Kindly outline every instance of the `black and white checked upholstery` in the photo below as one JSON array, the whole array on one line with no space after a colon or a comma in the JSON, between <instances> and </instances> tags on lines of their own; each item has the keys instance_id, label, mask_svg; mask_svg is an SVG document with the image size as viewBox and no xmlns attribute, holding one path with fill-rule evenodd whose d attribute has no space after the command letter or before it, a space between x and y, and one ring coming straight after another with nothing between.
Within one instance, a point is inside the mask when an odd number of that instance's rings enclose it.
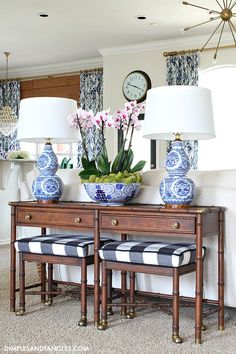
<instances>
[{"instance_id":1,"label":"black and white checked upholstery","mask_svg":"<svg viewBox=\"0 0 236 354\"><path fill-rule=\"evenodd\" d=\"M94 255L94 236L86 236L75 234L49 234L47 235L42 235L19 239L20 240L15 241L15 247L18 252L26 253L41 254L53 255L84 258L85 257ZM101 237L100 241L100 245L103 245L108 242L111 243L112 239Z\"/></svg>"},{"instance_id":2,"label":"black and white checked upholstery","mask_svg":"<svg viewBox=\"0 0 236 354\"><path fill-rule=\"evenodd\" d=\"M188 264L196 262L196 244L180 243L175 244L171 243L152 242L134 241L129 241L121 241L109 243L105 244L99 251L100 258L104 260L123 262L132 263L161 266L170 267L179 267ZM203 246L203 256L205 250Z\"/></svg>"}]
</instances>

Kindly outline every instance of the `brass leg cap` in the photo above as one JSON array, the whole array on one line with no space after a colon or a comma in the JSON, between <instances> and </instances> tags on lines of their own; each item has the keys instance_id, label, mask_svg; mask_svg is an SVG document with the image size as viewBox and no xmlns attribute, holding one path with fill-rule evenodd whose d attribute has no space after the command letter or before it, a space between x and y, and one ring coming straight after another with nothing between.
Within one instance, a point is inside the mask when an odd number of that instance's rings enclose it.
<instances>
[{"instance_id":1,"label":"brass leg cap","mask_svg":"<svg viewBox=\"0 0 236 354\"><path fill-rule=\"evenodd\" d=\"M79 326L87 326L87 318L83 318L83 316L78 323Z\"/></svg>"},{"instance_id":2,"label":"brass leg cap","mask_svg":"<svg viewBox=\"0 0 236 354\"><path fill-rule=\"evenodd\" d=\"M218 330L223 331L225 329L224 326L220 326L219 325Z\"/></svg>"},{"instance_id":3,"label":"brass leg cap","mask_svg":"<svg viewBox=\"0 0 236 354\"><path fill-rule=\"evenodd\" d=\"M134 311L130 311L126 316L126 319L133 319L135 316L135 312Z\"/></svg>"},{"instance_id":4,"label":"brass leg cap","mask_svg":"<svg viewBox=\"0 0 236 354\"><path fill-rule=\"evenodd\" d=\"M51 306L53 302L53 301L54 300L50 299L44 302L45 307L46 306Z\"/></svg>"},{"instance_id":5,"label":"brass leg cap","mask_svg":"<svg viewBox=\"0 0 236 354\"><path fill-rule=\"evenodd\" d=\"M202 340L200 339L195 339L195 344L202 344Z\"/></svg>"},{"instance_id":6,"label":"brass leg cap","mask_svg":"<svg viewBox=\"0 0 236 354\"><path fill-rule=\"evenodd\" d=\"M207 327L203 324L202 325L202 331L206 331Z\"/></svg>"},{"instance_id":7,"label":"brass leg cap","mask_svg":"<svg viewBox=\"0 0 236 354\"><path fill-rule=\"evenodd\" d=\"M106 330L108 327L107 321L102 321L98 324L97 329L100 330Z\"/></svg>"},{"instance_id":8,"label":"brass leg cap","mask_svg":"<svg viewBox=\"0 0 236 354\"><path fill-rule=\"evenodd\" d=\"M107 309L107 315L110 316L114 315L114 313L112 307L113 306L108 306Z\"/></svg>"},{"instance_id":9,"label":"brass leg cap","mask_svg":"<svg viewBox=\"0 0 236 354\"><path fill-rule=\"evenodd\" d=\"M21 308L23 309L20 309L17 311L15 313L16 316L23 316L25 312L25 309Z\"/></svg>"},{"instance_id":10,"label":"brass leg cap","mask_svg":"<svg viewBox=\"0 0 236 354\"><path fill-rule=\"evenodd\" d=\"M178 335L180 334L173 334L172 337L173 342L177 344L179 344L183 342L183 340L181 336Z\"/></svg>"}]
</instances>

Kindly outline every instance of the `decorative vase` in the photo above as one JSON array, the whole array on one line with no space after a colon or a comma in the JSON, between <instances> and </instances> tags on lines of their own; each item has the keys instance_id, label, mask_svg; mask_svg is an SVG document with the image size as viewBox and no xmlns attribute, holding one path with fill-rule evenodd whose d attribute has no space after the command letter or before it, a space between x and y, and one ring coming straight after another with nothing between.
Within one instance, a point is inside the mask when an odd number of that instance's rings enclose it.
<instances>
[{"instance_id":1,"label":"decorative vase","mask_svg":"<svg viewBox=\"0 0 236 354\"><path fill-rule=\"evenodd\" d=\"M58 202L62 194L63 188L63 183L60 177L55 174L58 168L58 162L56 154L54 152L50 143L46 143L44 149L42 153L38 159L37 165L40 175L36 177L37 178L33 181L32 188L32 192L36 198L38 202L47 203L53 203Z\"/></svg>"},{"instance_id":2,"label":"decorative vase","mask_svg":"<svg viewBox=\"0 0 236 354\"><path fill-rule=\"evenodd\" d=\"M119 182L120 183L84 183L84 186L87 193L92 200L99 203L99 204L106 205L119 206L123 205L132 199L138 194L140 187L140 183L133 183L127 184Z\"/></svg>"},{"instance_id":3,"label":"decorative vase","mask_svg":"<svg viewBox=\"0 0 236 354\"><path fill-rule=\"evenodd\" d=\"M172 149L169 153L167 157L166 164L166 169L168 172L169 176L163 179L160 185L160 194L166 206L177 207L185 207L191 204L195 194L195 189L193 181L185 176L190 168L190 164L188 156L185 151L183 147L182 141L176 140L172 142Z\"/></svg>"}]
</instances>

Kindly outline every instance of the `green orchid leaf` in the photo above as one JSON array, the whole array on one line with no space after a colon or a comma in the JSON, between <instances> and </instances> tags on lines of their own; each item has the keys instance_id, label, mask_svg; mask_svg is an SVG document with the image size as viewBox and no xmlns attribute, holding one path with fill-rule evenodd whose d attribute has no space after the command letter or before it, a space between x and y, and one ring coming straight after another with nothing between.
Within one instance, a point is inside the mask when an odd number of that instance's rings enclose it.
<instances>
[{"instance_id":1,"label":"green orchid leaf","mask_svg":"<svg viewBox=\"0 0 236 354\"><path fill-rule=\"evenodd\" d=\"M85 169L91 169L96 168L95 160L92 160L90 161L83 157L82 158L81 163L82 161L82 167Z\"/></svg>"},{"instance_id":2,"label":"green orchid leaf","mask_svg":"<svg viewBox=\"0 0 236 354\"><path fill-rule=\"evenodd\" d=\"M125 151L125 160L123 165L122 170L123 171L127 170L128 172L130 171L134 156L134 154L131 148Z\"/></svg>"},{"instance_id":3,"label":"green orchid leaf","mask_svg":"<svg viewBox=\"0 0 236 354\"><path fill-rule=\"evenodd\" d=\"M99 155L96 159L97 166L100 171L101 171L102 175L106 175L110 173L110 163L107 158L107 156L105 156L102 154L103 155Z\"/></svg>"},{"instance_id":4,"label":"green orchid leaf","mask_svg":"<svg viewBox=\"0 0 236 354\"><path fill-rule=\"evenodd\" d=\"M138 171L142 170L144 166L146 163L146 161L142 160L138 162L129 172L133 173Z\"/></svg>"},{"instance_id":5,"label":"green orchid leaf","mask_svg":"<svg viewBox=\"0 0 236 354\"><path fill-rule=\"evenodd\" d=\"M124 160L124 150L121 149L116 156L113 162L111 170L112 170L112 173L118 173L120 170L121 172L120 167L121 163L122 165L122 160Z\"/></svg>"},{"instance_id":6,"label":"green orchid leaf","mask_svg":"<svg viewBox=\"0 0 236 354\"><path fill-rule=\"evenodd\" d=\"M83 179L90 179L88 178L92 175L99 176L101 175L100 170L99 172L96 168L94 169L85 169L79 173L79 176Z\"/></svg>"}]
</instances>

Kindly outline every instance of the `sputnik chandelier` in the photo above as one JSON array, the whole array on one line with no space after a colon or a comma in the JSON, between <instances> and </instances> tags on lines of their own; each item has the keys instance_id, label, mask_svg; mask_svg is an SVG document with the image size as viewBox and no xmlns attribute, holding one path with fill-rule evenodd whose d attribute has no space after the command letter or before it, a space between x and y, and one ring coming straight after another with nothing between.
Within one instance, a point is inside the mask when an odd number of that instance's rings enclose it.
<instances>
[{"instance_id":1,"label":"sputnik chandelier","mask_svg":"<svg viewBox=\"0 0 236 354\"><path fill-rule=\"evenodd\" d=\"M236 37L235 39L236 28L234 24L232 23L231 18L236 17L236 13L233 12L233 8L234 8L236 4L236 0L223 0L221 5L220 1L216 0L217 5L218 4L219 8L218 10L214 10L210 9L183 1L182 3L185 5L189 5L195 7L206 10L208 11L210 15L213 15L209 20L189 27L184 28L184 32L195 27L211 22L216 20L220 20L220 23L218 24L209 38L201 49L202 52L205 49L207 45L219 28L220 32L217 44L214 55L214 60L216 60L217 55L220 44L225 26L226 23L228 23L228 26L232 35L234 41L234 45L236 48Z\"/></svg>"}]
</instances>

